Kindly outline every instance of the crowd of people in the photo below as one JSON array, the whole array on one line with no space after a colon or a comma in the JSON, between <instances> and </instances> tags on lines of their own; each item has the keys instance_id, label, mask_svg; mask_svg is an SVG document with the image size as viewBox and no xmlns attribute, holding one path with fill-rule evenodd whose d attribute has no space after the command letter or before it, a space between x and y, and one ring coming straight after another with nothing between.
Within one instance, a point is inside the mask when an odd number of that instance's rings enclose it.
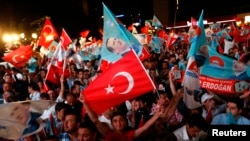
<instances>
[{"instance_id":1,"label":"crowd of people","mask_svg":"<svg viewBox=\"0 0 250 141\"><path fill-rule=\"evenodd\" d=\"M83 61L80 67L73 62L67 62L67 68L71 74L68 78L60 77L60 83L56 84L50 82L45 79L47 72L47 62L38 65L35 73L29 73L27 66L19 68L14 67L10 68L4 65L0 65L1 85L0 103L5 104L13 102L22 101L50 100L54 103L46 110L39 117L45 124L44 128L34 134L17 139L19 141L23 140L28 141L38 140L47 141L119 141L166 141L207 140L209 125L250 125L250 108L249 93L227 97L221 96L210 90L202 89L198 96L194 97L196 102L200 103L200 106L194 109L188 108L183 100L184 93L184 89L181 83L183 75L180 71L185 71L187 64L186 58L188 53L189 45L182 42L169 50L165 50L158 54L153 52L150 46L146 46L150 53L150 57L142 62L157 89L151 92L143 94L139 97L125 101L119 105L111 107L100 115L96 114L91 108L85 98L81 93L102 71L98 70L97 59ZM234 57L235 53L233 49L237 48L241 52L243 47L239 44L229 51L228 56ZM247 54L247 48L246 50L240 54ZM0 140L9 140L3 138Z\"/></svg>"}]
</instances>

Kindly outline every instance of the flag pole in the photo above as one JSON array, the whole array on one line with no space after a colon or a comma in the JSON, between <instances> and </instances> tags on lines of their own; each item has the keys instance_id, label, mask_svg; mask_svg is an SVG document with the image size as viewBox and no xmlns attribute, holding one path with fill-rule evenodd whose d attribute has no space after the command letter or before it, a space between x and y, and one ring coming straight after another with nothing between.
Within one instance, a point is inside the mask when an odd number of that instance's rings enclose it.
<instances>
[{"instance_id":1,"label":"flag pole","mask_svg":"<svg viewBox=\"0 0 250 141\"><path fill-rule=\"evenodd\" d=\"M179 0L176 0L176 8L174 18L174 28L176 24L176 19L178 8L179 10L178 4L179 6Z\"/></svg>"},{"instance_id":2,"label":"flag pole","mask_svg":"<svg viewBox=\"0 0 250 141\"><path fill-rule=\"evenodd\" d=\"M160 98L160 95L158 90L156 89L155 88L156 95L157 93L158 98Z\"/></svg>"}]
</instances>

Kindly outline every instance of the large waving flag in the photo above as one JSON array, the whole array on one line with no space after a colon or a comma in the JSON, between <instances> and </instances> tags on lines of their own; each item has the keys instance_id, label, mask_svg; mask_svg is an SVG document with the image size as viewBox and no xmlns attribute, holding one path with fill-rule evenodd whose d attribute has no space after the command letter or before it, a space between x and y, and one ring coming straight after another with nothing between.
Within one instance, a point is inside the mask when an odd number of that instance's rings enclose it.
<instances>
[{"instance_id":1,"label":"large waving flag","mask_svg":"<svg viewBox=\"0 0 250 141\"><path fill-rule=\"evenodd\" d=\"M141 54L142 46L138 40L134 37L132 33L129 32L125 26L117 22L116 18L112 12L108 9L104 3L103 2L104 18L104 37L101 55L101 58L107 60L111 62L114 62L121 58L124 54L125 53L131 49L133 49L136 51L137 55L140 55Z\"/></svg>"},{"instance_id":2,"label":"large waving flag","mask_svg":"<svg viewBox=\"0 0 250 141\"><path fill-rule=\"evenodd\" d=\"M6 55L2 57L3 60L10 63L14 66L18 68L23 66L29 61L33 54L32 46L27 45L29 46L22 46L17 49L14 50Z\"/></svg>"},{"instance_id":3,"label":"large waving flag","mask_svg":"<svg viewBox=\"0 0 250 141\"><path fill-rule=\"evenodd\" d=\"M115 106L121 103L139 96L154 90L155 86L150 77L146 71L143 65L134 51L131 50L123 57L114 63L109 67L107 71L101 73L87 88L82 91L82 94L85 95L85 99L96 113L100 114L110 107Z\"/></svg>"},{"instance_id":4,"label":"large waving flag","mask_svg":"<svg viewBox=\"0 0 250 141\"><path fill-rule=\"evenodd\" d=\"M47 49L53 40L55 40L58 36L58 34L55 28L50 20L50 18L46 17L45 22L42 29L41 33L38 40L38 45L42 46Z\"/></svg>"},{"instance_id":5,"label":"large waving flag","mask_svg":"<svg viewBox=\"0 0 250 141\"><path fill-rule=\"evenodd\" d=\"M195 99L198 95L200 91L199 69L199 68L204 62L208 53L207 52L206 38L205 31L203 23L203 9L202 11L196 29L196 34L194 38L191 43L190 49L188 55L188 62L184 78L182 84L183 85L185 94L184 93L183 99L185 103L189 109L193 109L198 107L201 106L199 101L195 101Z\"/></svg>"}]
</instances>

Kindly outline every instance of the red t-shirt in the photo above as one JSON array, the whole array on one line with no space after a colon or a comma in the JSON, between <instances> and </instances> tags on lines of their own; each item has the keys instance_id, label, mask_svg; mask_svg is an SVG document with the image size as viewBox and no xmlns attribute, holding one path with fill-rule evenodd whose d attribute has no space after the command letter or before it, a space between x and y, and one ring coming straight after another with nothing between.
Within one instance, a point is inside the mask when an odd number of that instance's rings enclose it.
<instances>
[{"instance_id":1,"label":"red t-shirt","mask_svg":"<svg viewBox=\"0 0 250 141\"><path fill-rule=\"evenodd\" d=\"M135 132L135 130L131 130L123 133L124 134L120 134L116 132L114 132L110 130L110 132L109 130L105 138L105 141L133 141Z\"/></svg>"}]
</instances>

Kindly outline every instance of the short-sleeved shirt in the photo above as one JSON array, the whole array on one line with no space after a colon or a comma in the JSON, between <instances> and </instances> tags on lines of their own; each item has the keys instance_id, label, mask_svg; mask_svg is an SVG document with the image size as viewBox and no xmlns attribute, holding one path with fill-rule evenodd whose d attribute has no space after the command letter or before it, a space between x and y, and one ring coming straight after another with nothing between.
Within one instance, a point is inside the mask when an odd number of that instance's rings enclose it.
<instances>
[{"instance_id":1,"label":"short-sleeved shirt","mask_svg":"<svg viewBox=\"0 0 250 141\"><path fill-rule=\"evenodd\" d=\"M108 132L105 138L105 141L133 141L134 139L135 130L130 130L126 132L125 132L122 134L116 133L118 132L114 132L112 130L108 131Z\"/></svg>"}]
</instances>

